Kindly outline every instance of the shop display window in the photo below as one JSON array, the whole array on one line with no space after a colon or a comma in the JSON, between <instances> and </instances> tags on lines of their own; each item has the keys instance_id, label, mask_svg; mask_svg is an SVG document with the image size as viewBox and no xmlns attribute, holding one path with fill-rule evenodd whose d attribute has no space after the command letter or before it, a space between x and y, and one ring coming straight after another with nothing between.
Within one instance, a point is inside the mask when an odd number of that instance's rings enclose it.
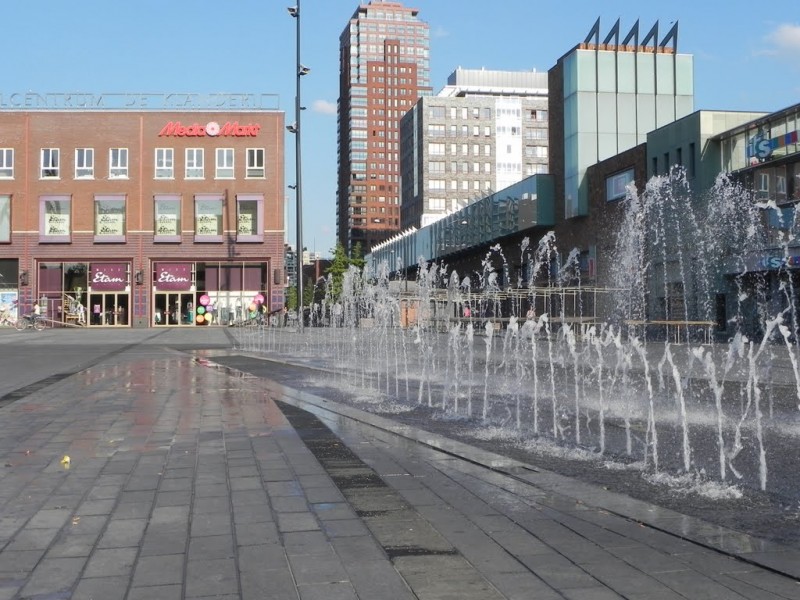
<instances>
[{"instance_id":1,"label":"shop display window","mask_svg":"<svg viewBox=\"0 0 800 600\"><path fill-rule=\"evenodd\" d=\"M224 200L222 195L205 194L195 196L195 242L223 242L223 208Z\"/></svg>"},{"instance_id":2,"label":"shop display window","mask_svg":"<svg viewBox=\"0 0 800 600\"><path fill-rule=\"evenodd\" d=\"M178 195L156 195L154 198L154 242L181 242L181 197Z\"/></svg>"},{"instance_id":3,"label":"shop display window","mask_svg":"<svg viewBox=\"0 0 800 600\"><path fill-rule=\"evenodd\" d=\"M40 243L69 243L71 240L71 196L41 196L40 201Z\"/></svg>"},{"instance_id":4,"label":"shop display window","mask_svg":"<svg viewBox=\"0 0 800 600\"><path fill-rule=\"evenodd\" d=\"M104 196L95 196L94 209L94 242L124 242L126 239L126 201L125 196L120 195L114 196Z\"/></svg>"},{"instance_id":5,"label":"shop display window","mask_svg":"<svg viewBox=\"0 0 800 600\"><path fill-rule=\"evenodd\" d=\"M263 242L263 195L259 194L239 194L237 197L237 242Z\"/></svg>"}]
</instances>

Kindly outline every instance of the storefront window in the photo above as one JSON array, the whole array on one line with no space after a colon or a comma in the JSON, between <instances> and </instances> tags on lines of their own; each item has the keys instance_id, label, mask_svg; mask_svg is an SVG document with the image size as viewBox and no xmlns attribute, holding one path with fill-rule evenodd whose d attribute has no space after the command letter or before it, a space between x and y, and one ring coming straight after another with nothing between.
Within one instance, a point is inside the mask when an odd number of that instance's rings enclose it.
<instances>
[{"instance_id":1,"label":"storefront window","mask_svg":"<svg viewBox=\"0 0 800 600\"><path fill-rule=\"evenodd\" d=\"M177 195L157 195L154 199L154 242L181 242L181 198Z\"/></svg>"},{"instance_id":2,"label":"storefront window","mask_svg":"<svg viewBox=\"0 0 800 600\"><path fill-rule=\"evenodd\" d=\"M237 242L263 242L263 195L242 194L237 196Z\"/></svg>"},{"instance_id":3,"label":"storefront window","mask_svg":"<svg viewBox=\"0 0 800 600\"><path fill-rule=\"evenodd\" d=\"M223 197L220 195L214 195L208 194L195 196L195 242L223 242Z\"/></svg>"},{"instance_id":4,"label":"storefront window","mask_svg":"<svg viewBox=\"0 0 800 600\"><path fill-rule=\"evenodd\" d=\"M41 196L40 201L40 243L67 243L71 241L71 200L70 196Z\"/></svg>"},{"instance_id":5,"label":"storefront window","mask_svg":"<svg viewBox=\"0 0 800 600\"><path fill-rule=\"evenodd\" d=\"M95 219L94 242L124 242L126 238L126 201L124 196L95 196Z\"/></svg>"}]
</instances>

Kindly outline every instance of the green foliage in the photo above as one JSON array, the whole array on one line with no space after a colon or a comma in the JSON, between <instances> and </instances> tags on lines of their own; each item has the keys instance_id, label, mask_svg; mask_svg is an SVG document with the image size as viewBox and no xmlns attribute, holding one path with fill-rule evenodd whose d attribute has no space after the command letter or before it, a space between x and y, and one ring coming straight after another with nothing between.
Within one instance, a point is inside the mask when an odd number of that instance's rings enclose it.
<instances>
[{"instance_id":1,"label":"green foliage","mask_svg":"<svg viewBox=\"0 0 800 600\"><path fill-rule=\"evenodd\" d=\"M334 300L338 299L342 291L342 283L344 276L350 265L350 261L346 254L345 249L338 241L333 251L333 257L330 265L325 274L330 276L330 297Z\"/></svg>"},{"instance_id":2,"label":"green foliage","mask_svg":"<svg viewBox=\"0 0 800 600\"><path fill-rule=\"evenodd\" d=\"M360 242L357 242L353 248L350 259L350 264L356 267L361 270L365 267L366 262L363 256L363 250Z\"/></svg>"},{"instance_id":3,"label":"green foliage","mask_svg":"<svg viewBox=\"0 0 800 600\"><path fill-rule=\"evenodd\" d=\"M330 295L333 300L338 299L342 291L342 283L345 274L352 265L360 270L364 268L366 262L363 256L363 250L360 242L355 244L349 258L342 244L338 242L333 250L333 256L331 264L325 272L326 276L330 276Z\"/></svg>"},{"instance_id":4,"label":"green foliage","mask_svg":"<svg viewBox=\"0 0 800 600\"><path fill-rule=\"evenodd\" d=\"M297 290L296 286L292 286L287 288L286 293L286 305L289 310L297 310Z\"/></svg>"}]
</instances>

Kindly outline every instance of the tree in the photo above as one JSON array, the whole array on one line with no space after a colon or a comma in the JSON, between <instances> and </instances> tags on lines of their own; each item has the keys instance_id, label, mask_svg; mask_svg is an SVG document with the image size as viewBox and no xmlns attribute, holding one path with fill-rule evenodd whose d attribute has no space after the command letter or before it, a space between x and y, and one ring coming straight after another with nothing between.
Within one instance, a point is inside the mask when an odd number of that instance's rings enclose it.
<instances>
[{"instance_id":1,"label":"tree","mask_svg":"<svg viewBox=\"0 0 800 600\"><path fill-rule=\"evenodd\" d=\"M363 256L363 250L361 242L357 242L354 246L351 253L350 264L356 267L362 271L366 263L366 262Z\"/></svg>"},{"instance_id":2,"label":"tree","mask_svg":"<svg viewBox=\"0 0 800 600\"><path fill-rule=\"evenodd\" d=\"M297 306L297 290L296 286L292 286L287 288L286 299L286 306L291 310L296 310Z\"/></svg>"},{"instance_id":3,"label":"tree","mask_svg":"<svg viewBox=\"0 0 800 600\"><path fill-rule=\"evenodd\" d=\"M342 283L344 276L350 265L350 261L347 256L344 248L338 241L333 251L333 257L330 265L326 271L326 275L331 275L330 296L334 301L338 299L342 291Z\"/></svg>"}]
</instances>

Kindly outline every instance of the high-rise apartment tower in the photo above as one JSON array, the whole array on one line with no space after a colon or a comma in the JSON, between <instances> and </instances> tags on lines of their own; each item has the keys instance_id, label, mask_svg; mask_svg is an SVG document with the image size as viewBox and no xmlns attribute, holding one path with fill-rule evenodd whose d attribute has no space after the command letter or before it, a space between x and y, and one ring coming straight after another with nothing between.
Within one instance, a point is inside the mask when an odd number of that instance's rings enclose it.
<instances>
[{"instance_id":1,"label":"high-rise apartment tower","mask_svg":"<svg viewBox=\"0 0 800 600\"><path fill-rule=\"evenodd\" d=\"M349 251L359 242L366 253L374 244L386 239L400 230L400 154L399 123L401 118L415 103L420 96L430 94L429 43L429 25L418 19L418 10L406 7L398 2L372 0L367 4L359 5L340 37L340 91L338 107L337 239Z\"/></svg>"}]
</instances>

